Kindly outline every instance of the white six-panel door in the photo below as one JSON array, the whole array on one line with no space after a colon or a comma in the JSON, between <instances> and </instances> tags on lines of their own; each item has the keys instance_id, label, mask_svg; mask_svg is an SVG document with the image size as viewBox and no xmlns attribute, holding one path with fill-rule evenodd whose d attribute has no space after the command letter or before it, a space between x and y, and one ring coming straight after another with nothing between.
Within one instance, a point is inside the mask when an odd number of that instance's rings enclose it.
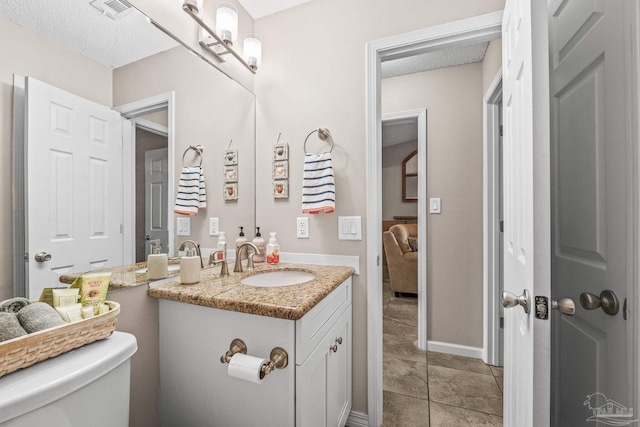
<instances>
[{"instance_id":1,"label":"white six-panel door","mask_svg":"<svg viewBox=\"0 0 640 427\"><path fill-rule=\"evenodd\" d=\"M168 210L168 148L161 148L159 149L145 151L145 236L149 236L149 240L160 240L161 248L163 253L168 253L168 222L166 214ZM145 257L149 255L150 251L150 245L146 241L145 248Z\"/></svg>"},{"instance_id":2,"label":"white six-panel door","mask_svg":"<svg viewBox=\"0 0 640 427\"><path fill-rule=\"evenodd\" d=\"M614 401L626 408L633 406L630 393L633 382L624 306L629 282L628 271L630 263L628 248L630 233L628 188L632 181L628 161L631 156L625 108L627 95L625 69L624 0L551 0L549 4L549 24L551 40L552 150L553 165L552 256L552 298L572 297L578 304L582 293L589 292L598 297L603 290L613 290L620 302L619 313L610 316L599 308L587 310L579 305L574 316L552 316L552 402L553 426L583 426L598 407ZM601 425L623 425L638 417L613 416L599 414ZM588 420L595 423L598 417Z\"/></svg>"},{"instance_id":3,"label":"white six-panel door","mask_svg":"<svg viewBox=\"0 0 640 427\"><path fill-rule=\"evenodd\" d=\"M28 245L28 274L27 297L37 299L44 287L58 286L58 276L70 272L82 272L109 266L122 265L122 149L121 145L122 125L120 115L109 108L76 96L27 76L27 131ZM34 257L39 251L52 255L49 261L37 262Z\"/></svg>"},{"instance_id":4,"label":"white six-panel door","mask_svg":"<svg viewBox=\"0 0 640 427\"><path fill-rule=\"evenodd\" d=\"M507 0L503 20L503 119L504 125L503 148L504 230L504 289L518 296L527 295L529 314L521 305L505 309L504 348L504 426L512 427L545 426L549 421L549 321L534 319L534 295L549 295L549 175L548 152L549 148L548 127L548 71L546 58L547 50L546 1Z\"/></svg>"}]
</instances>

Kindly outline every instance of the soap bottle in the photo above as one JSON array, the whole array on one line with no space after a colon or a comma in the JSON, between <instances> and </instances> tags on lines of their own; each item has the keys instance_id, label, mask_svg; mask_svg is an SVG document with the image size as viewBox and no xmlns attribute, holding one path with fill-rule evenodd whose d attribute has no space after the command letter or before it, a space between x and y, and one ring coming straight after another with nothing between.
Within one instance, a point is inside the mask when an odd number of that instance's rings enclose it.
<instances>
[{"instance_id":1,"label":"soap bottle","mask_svg":"<svg viewBox=\"0 0 640 427\"><path fill-rule=\"evenodd\" d=\"M252 241L253 244L257 246L260 251L260 255L254 253L253 258L254 263L260 263L265 261L266 244L265 240L261 236L260 227L256 227L257 231L255 237Z\"/></svg>"},{"instance_id":2,"label":"soap bottle","mask_svg":"<svg viewBox=\"0 0 640 427\"><path fill-rule=\"evenodd\" d=\"M194 284L200 282L201 261L200 257L196 255L195 249L187 249L186 256L183 256L180 260L180 280L182 284Z\"/></svg>"},{"instance_id":3,"label":"soap bottle","mask_svg":"<svg viewBox=\"0 0 640 427\"><path fill-rule=\"evenodd\" d=\"M147 262L147 278L150 280L154 280L166 278L168 274L168 257L166 253L161 253L161 248L160 239L155 240L151 241L152 253L148 255Z\"/></svg>"},{"instance_id":4,"label":"soap bottle","mask_svg":"<svg viewBox=\"0 0 640 427\"><path fill-rule=\"evenodd\" d=\"M280 251L280 247L277 241L276 234L275 232L271 232L270 235L269 243L267 246L267 254L266 259L268 264L274 265L279 263L280 256L279 251Z\"/></svg>"},{"instance_id":5,"label":"soap bottle","mask_svg":"<svg viewBox=\"0 0 640 427\"><path fill-rule=\"evenodd\" d=\"M239 236L236 240L236 250L237 250L239 246L243 243L248 241L244 234L243 229L244 227L240 226L240 231ZM239 255L241 260L243 260L247 259L248 255L248 251L246 247L245 248L244 247Z\"/></svg>"},{"instance_id":6,"label":"soap bottle","mask_svg":"<svg viewBox=\"0 0 640 427\"><path fill-rule=\"evenodd\" d=\"M217 254L217 260L221 260L225 258L226 258L227 248L225 233L224 231L220 231L219 234L218 241L216 249L222 252Z\"/></svg>"}]
</instances>

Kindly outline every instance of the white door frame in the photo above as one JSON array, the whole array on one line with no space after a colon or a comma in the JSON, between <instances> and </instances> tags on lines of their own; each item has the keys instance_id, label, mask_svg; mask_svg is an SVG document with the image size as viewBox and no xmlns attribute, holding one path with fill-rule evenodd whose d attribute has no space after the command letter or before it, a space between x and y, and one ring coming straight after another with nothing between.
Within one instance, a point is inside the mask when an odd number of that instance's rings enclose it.
<instances>
[{"instance_id":1,"label":"white door frame","mask_svg":"<svg viewBox=\"0 0 640 427\"><path fill-rule=\"evenodd\" d=\"M167 109L168 126L166 130L168 154L168 187L169 201L174 193L175 173L174 174L175 156L175 92L169 92L116 107L113 109L119 112L123 117L134 119L147 114ZM123 205L128 209L123 213L124 223L124 242L125 262L135 263L135 185L124 186L123 198L130 202ZM123 176L125 182L135 183L135 126L131 126L130 132L124 134L123 165ZM174 242L175 238L173 204L169 202L167 214L168 228L168 250L170 255L174 253ZM161 130L155 126L151 126L147 120L136 119L142 126L149 129L157 131Z\"/></svg>"},{"instance_id":2,"label":"white door frame","mask_svg":"<svg viewBox=\"0 0 640 427\"><path fill-rule=\"evenodd\" d=\"M367 295L368 396L368 420L370 426L379 426L382 422L382 341L381 337L382 323L382 273L381 258L382 242L380 226L382 220L381 207L381 167L382 148L381 141L381 61L401 58L444 48L486 41L501 37L502 11L491 13L369 42L366 46L366 113L367 215L367 274L368 278Z\"/></svg>"},{"instance_id":3,"label":"white door frame","mask_svg":"<svg viewBox=\"0 0 640 427\"><path fill-rule=\"evenodd\" d=\"M406 119L416 119L418 128L418 196L418 241L423 243L418 254L418 347L424 350L427 350L427 332L428 328L427 321L427 279L427 212L426 208L427 180L426 156L427 148L427 109L415 109L399 112L387 113L382 116L382 122ZM379 329L377 333L382 334L382 329Z\"/></svg>"},{"instance_id":4,"label":"white door frame","mask_svg":"<svg viewBox=\"0 0 640 427\"><path fill-rule=\"evenodd\" d=\"M483 120L484 124L483 159L483 230L483 263L484 301L483 354L482 358L485 363L498 366L502 365L499 334L500 326L498 317L500 296L499 282L500 278L500 232L499 228L500 214L500 170L499 141L500 109L499 104L502 94L502 71L499 70L488 89L483 100Z\"/></svg>"}]
</instances>

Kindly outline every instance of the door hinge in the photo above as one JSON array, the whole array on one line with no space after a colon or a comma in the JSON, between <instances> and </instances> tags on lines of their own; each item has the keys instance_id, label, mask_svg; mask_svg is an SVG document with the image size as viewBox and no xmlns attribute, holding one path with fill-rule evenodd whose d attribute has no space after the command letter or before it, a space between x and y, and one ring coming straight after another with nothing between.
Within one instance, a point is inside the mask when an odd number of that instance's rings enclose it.
<instances>
[{"instance_id":1,"label":"door hinge","mask_svg":"<svg viewBox=\"0 0 640 427\"><path fill-rule=\"evenodd\" d=\"M499 136L503 136L503 125L499 125Z\"/></svg>"},{"instance_id":2,"label":"door hinge","mask_svg":"<svg viewBox=\"0 0 640 427\"><path fill-rule=\"evenodd\" d=\"M500 221L499 226L499 228L500 232L504 232L504 221Z\"/></svg>"},{"instance_id":3,"label":"door hinge","mask_svg":"<svg viewBox=\"0 0 640 427\"><path fill-rule=\"evenodd\" d=\"M499 321L499 325L500 329L504 329L504 317L500 317Z\"/></svg>"},{"instance_id":4,"label":"door hinge","mask_svg":"<svg viewBox=\"0 0 640 427\"><path fill-rule=\"evenodd\" d=\"M623 308L623 319L626 320L627 320L627 298L624 299Z\"/></svg>"},{"instance_id":5,"label":"door hinge","mask_svg":"<svg viewBox=\"0 0 640 427\"><path fill-rule=\"evenodd\" d=\"M376 264L378 266L380 266L380 255L377 255Z\"/></svg>"},{"instance_id":6,"label":"door hinge","mask_svg":"<svg viewBox=\"0 0 640 427\"><path fill-rule=\"evenodd\" d=\"M124 232L124 225L122 224L120 224L120 233L123 234Z\"/></svg>"}]
</instances>

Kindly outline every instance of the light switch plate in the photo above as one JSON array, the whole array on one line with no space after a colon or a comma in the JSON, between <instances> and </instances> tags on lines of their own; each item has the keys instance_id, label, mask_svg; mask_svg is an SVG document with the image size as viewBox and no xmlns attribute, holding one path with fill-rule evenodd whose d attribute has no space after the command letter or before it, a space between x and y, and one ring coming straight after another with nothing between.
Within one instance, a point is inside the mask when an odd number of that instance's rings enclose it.
<instances>
[{"instance_id":1,"label":"light switch plate","mask_svg":"<svg viewBox=\"0 0 640 427\"><path fill-rule=\"evenodd\" d=\"M361 216L350 216L348 217L338 217L338 226L339 240L362 240L361 221Z\"/></svg>"},{"instance_id":2,"label":"light switch plate","mask_svg":"<svg viewBox=\"0 0 640 427\"><path fill-rule=\"evenodd\" d=\"M209 235L212 236L218 236L219 234L219 218L209 218Z\"/></svg>"},{"instance_id":3,"label":"light switch plate","mask_svg":"<svg viewBox=\"0 0 640 427\"><path fill-rule=\"evenodd\" d=\"M175 233L179 236L189 236L191 235L190 230L190 218L177 218L177 233Z\"/></svg>"},{"instance_id":4,"label":"light switch plate","mask_svg":"<svg viewBox=\"0 0 640 427\"><path fill-rule=\"evenodd\" d=\"M309 238L309 224L308 217L298 217L296 221L296 226L297 238Z\"/></svg>"},{"instance_id":5,"label":"light switch plate","mask_svg":"<svg viewBox=\"0 0 640 427\"><path fill-rule=\"evenodd\" d=\"M435 214L440 214L441 212L441 198L430 198L429 207L429 212Z\"/></svg>"}]
</instances>

